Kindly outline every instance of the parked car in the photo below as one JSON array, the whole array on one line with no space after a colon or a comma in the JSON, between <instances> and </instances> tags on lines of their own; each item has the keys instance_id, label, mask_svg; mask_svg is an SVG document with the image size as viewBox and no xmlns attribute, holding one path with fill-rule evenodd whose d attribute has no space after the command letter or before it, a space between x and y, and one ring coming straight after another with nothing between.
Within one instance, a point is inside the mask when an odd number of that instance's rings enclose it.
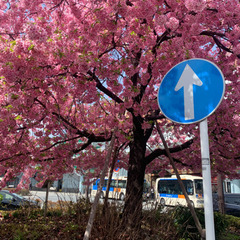
<instances>
[{"instance_id":1,"label":"parked car","mask_svg":"<svg viewBox=\"0 0 240 240\"><path fill-rule=\"evenodd\" d=\"M0 190L0 209L3 210L10 210L17 209L23 207L38 207L38 202L33 200L27 199L15 193L12 193L6 190Z\"/></svg>"},{"instance_id":2,"label":"parked car","mask_svg":"<svg viewBox=\"0 0 240 240\"><path fill-rule=\"evenodd\" d=\"M231 215L235 216L240 217L240 194L232 193L226 193L224 194L225 208L225 213ZM214 211L219 211L218 202L218 196L217 194L213 194L213 207Z\"/></svg>"}]
</instances>

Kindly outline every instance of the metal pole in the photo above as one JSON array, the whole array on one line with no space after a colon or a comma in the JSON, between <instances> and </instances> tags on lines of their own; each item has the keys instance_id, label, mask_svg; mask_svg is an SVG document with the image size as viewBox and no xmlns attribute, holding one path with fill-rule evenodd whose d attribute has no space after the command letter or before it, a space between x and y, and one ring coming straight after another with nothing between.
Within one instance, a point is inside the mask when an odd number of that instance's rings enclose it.
<instances>
[{"instance_id":1,"label":"metal pole","mask_svg":"<svg viewBox=\"0 0 240 240\"><path fill-rule=\"evenodd\" d=\"M212 189L211 180L211 173L210 160L209 147L208 128L207 119L206 119L201 122L200 123L200 137L201 147L202 167L203 184L204 200L204 206L205 220L206 236L206 240L215 240L214 220L213 211Z\"/></svg>"}]
</instances>

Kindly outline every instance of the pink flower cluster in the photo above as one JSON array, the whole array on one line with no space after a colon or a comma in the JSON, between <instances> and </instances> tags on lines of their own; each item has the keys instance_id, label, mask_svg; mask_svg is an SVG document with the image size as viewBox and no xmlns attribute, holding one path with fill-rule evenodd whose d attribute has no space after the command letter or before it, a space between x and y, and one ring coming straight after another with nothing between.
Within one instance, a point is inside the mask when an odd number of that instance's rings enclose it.
<instances>
[{"instance_id":1,"label":"pink flower cluster","mask_svg":"<svg viewBox=\"0 0 240 240\"><path fill-rule=\"evenodd\" d=\"M206 7L207 5L207 1L205 0L185 0L185 4L186 8L190 11L199 12L203 11Z\"/></svg>"}]
</instances>

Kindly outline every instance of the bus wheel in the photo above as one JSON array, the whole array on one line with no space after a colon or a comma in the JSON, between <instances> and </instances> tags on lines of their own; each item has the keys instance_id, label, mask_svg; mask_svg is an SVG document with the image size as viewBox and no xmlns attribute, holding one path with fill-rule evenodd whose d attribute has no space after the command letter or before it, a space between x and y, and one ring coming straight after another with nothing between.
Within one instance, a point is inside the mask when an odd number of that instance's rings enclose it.
<instances>
[{"instance_id":1,"label":"bus wheel","mask_svg":"<svg viewBox=\"0 0 240 240\"><path fill-rule=\"evenodd\" d=\"M165 206L165 199L161 198L160 200L160 204L161 206Z\"/></svg>"},{"instance_id":2,"label":"bus wheel","mask_svg":"<svg viewBox=\"0 0 240 240\"><path fill-rule=\"evenodd\" d=\"M121 193L119 199L123 201L125 197L123 193Z\"/></svg>"},{"instance_id":3,"label":"bus wheel","mask_svg":"<svg viewBox=\"0 0 240 240\"><path fill-rule=\"evenodd\" d=\"M102 191L100 194L100 198L103 199L104 197L104 193Z\"/></svg>"}]
</instances>

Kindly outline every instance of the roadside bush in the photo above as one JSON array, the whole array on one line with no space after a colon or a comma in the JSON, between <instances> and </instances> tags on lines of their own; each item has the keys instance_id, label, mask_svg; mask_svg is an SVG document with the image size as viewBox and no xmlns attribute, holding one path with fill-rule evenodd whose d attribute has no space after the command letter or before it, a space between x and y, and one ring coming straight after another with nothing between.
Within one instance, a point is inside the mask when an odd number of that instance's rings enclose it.
<instances>
[{"instance_id":1,"label":"roadside bush","mask_svg":"<svg viewBox=\"0 0 240 240\"><path fill-rule=\"evenodd\" d=\"M200 238L190 213L187 208L178 207L167 211L159 207L149 210L144 210L141 216L141 226L136 228L130 228L124 224L122 214L122 205L119 205L119 202L111 202L105 210L102 205L98 206L90 240L143 240L167 240L171 239L186 240L198 240ZM72 240L79 240L83 239L91 208L91 203L83 199L79 199L77 203L69 202L61 202L52 204L45 218L43 209L31 209L31 212L27 209L21 209L3 213L4 218L1 222L0 227L0 239L15 240L21 239L28 240L47 240L51 239ZM215 214L216 239L221 240L235 240L239 239L240 233L238 230L240 225L240 218ZM200 210L196 210L201 223L204 227L204 213Z\"/></svg>"},{"instance_id":2,"label":"roadside bush","mask_svg":"<svg viewBox=\"0 0 240 240\"><path fill-rule=\"evenodd\" d=\"M124 223L121 212L123 207L117 204L113 203L109 205L105 212L101 211L103 210L101 204L98 208L94 225L92 232L92 239L121 240L140 240L144 239L159 240L180 239L178 237L179 235L174 224L174 220L167 212L163 212L161 207L151 210L147 210L143 211L142 215L141 220L141 226L138 228L137 224L135 229L133 225L130 229L130 227ZM141 215L139 212L138 215Z\"/></svg>"},{"instance_id":3,"label":"roadside bush","mask_svg":"<svg viewBox=\"0 0 240 240\"><path fill-rule=\"evenodd\" d=\"M30 193L29 189L22 189L18 191L17 194L24 196L29 196L30 194Z\"/></svg>"},{"instance_id":4,"label":"roadside bush","mask_svg":"<svg viewBox=\"0 0 240 240\"><path fill-rule=\"evenodd\" d=\"M144 211L142 228L145 229L143 230L148 229L146 236L147 235L149 239L158 239L162 240L175 239L179 239L179 233L178 233L176 225L175 226L173 215L169 214L169 212L163 209L162 206L155 206L157 207L152 210L150 210Z\"/></svg>"},{"instance_id":5,"label":"roadside bush","mask_svg":"<svg viewBox=\"0 0 240 240\"><path fill-rule=\"evenodd\" d=\"M175 219L175 223L177 227L178 231L178 232L181 236L183 238L194 240L200 240L201 238L200 234L199 234L194 221L192 217L191 213L189 209L185 207L178 206L173 211L172 209L172 213ZM215 235L217 240L224 232L225 232L229 225L229 220L228 222L226 216L216 212L214 215ZM201 224L204 229L205 227L204 210L202 209L195 209L196 213Z\"/></svg>"},{"instance_id":6,"label":"roadside bush","mask_svg":"<svg viewBox=\"0 0 240 240\"><path fill-rule=\"evenodd\" d=\"M228 224L228 230L233 234L234 234L238 235L238 239L240 239L240 218L238 217L233 216L229 215L225 215L225 218ZM236 238L232 237L232 240ZM235 239L237 240L237 238Z\"/></svg>"},{"instance_id":7,"label":"roadside bush","mask_svg":"<svg viewBox=\"0 0 240 240\"><path fill-rule=\"evenodd\" d=\"M174 218L174 222L176 226L178 232L182 239L188 239L197 240L201 239L201 237L195 225L195 223L192 217L191 213L189 209L185 207L177 206L177 207L173 209L169 212L172 216ZM197 215L200 223L203 227L204 229L204 212L201 210L199 210L195 209Z\"/></svg>"}]
</instances>

